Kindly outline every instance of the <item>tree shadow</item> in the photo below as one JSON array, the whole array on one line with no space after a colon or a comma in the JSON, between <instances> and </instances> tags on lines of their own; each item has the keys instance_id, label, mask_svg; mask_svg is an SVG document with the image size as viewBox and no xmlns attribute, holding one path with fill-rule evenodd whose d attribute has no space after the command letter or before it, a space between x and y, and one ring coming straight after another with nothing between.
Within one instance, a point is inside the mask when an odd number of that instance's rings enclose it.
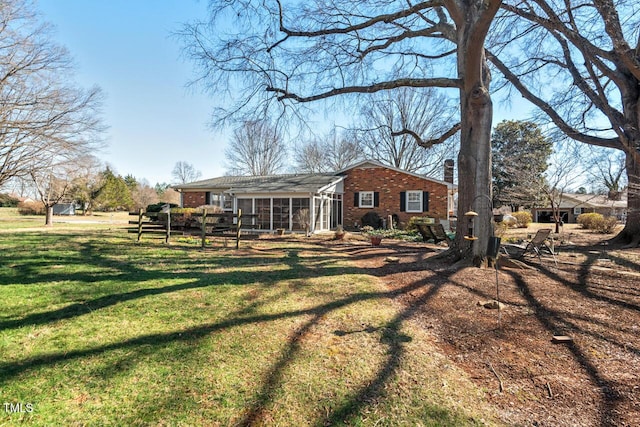
<instances>
[{"instance_id":1,"label":"tree shadow","mask_svg":"<svg viewBox=\"0 0 640 427\"><path fill-rule=\"evenodd\" d=\"M573 358L598 388L601 396L600 406L602 410L601 412L600 426L619 425L618 412L621 396L616 387L615 383L606 379L601 373L597 365L592 362L580 345L573 341L565 345ZM510 270L510 274L528 305L533 308L537 321L552 335L572 334L578 332L589 333L567 318L564 313L559 312L547 306L535 297L529 284L532 278L525 279L521 273ZM599 299L600 297L584 290L584 283L576 284L569 284L567 280L561 279L555 274L547 271L548 275L553 279L561 282L580 293L587 298ZM612 304L617 305L617 301L608 301Z\"/></svg>"}]
</instances>

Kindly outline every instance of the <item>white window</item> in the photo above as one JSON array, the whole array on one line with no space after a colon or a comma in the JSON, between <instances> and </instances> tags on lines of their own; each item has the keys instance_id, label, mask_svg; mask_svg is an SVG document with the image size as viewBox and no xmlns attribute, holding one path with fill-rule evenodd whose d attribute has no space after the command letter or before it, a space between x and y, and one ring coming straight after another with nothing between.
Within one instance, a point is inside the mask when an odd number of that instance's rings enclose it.
<instances>
[{"instance_id":1,"label":"white window","mask_svg":"<svg viewBox=\"0 0 640 427\"><path fill-rule=\"evenodd\" d=\"M366 191L368 192L360 192L359 195L359 207L362 208L373 208L374 206L374 192L370 191Z\"/></svg>"},{"instance_id":2,"label":"white window","mask_svg":"<svg viewBox=\"0 0 640 427\"><path fill-rule=\"evenodd\" d=\"M233 197L230 195L224 195L222 196L223 200L222 206L223 210L228 211L232 211L233 209Z\"/></svg>"},{"instance_id":3,"label":"white window","mask_svg":"<svg viewBox=\"0 0 640 427\"><path fill-rule=\"evenodd\" d=\"M406 191L406 212L422 212L422 199L423 191Z\"/></svg>"}]
</instances>

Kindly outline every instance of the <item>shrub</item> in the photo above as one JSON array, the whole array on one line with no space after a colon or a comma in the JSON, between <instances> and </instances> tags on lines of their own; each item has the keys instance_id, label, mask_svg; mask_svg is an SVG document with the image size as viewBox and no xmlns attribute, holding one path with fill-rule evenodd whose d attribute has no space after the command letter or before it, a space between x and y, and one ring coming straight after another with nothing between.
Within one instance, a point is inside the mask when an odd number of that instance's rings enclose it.
<instances>
[{"instance_id":1,"label":"shrub","mask_svg":"<svg viewBox=\"0 0 640 427\"><path fill-rule=\"evenodd\" d=\"M519 211L511 214L517 221L517 227L522 228L527 228L532 221L532 217L530 213L526 211Z\"/></svg>"},{"instance_id":2,"label":"shrub","mask_svg":"<svg viewBox=\"0 0 640 427\"><path fill-rule=\"evenodd\" d=\"M577 218L577 223L581 225L583 229L595 229L597 223L603 223L604 219L603 215L598 213L582 213Z\"/></svg>"},{"instance_id":3,"label":"shrub","mask_svg":"<svg viewBox=\"0 0 640 427\"><path fill-rule=\"evenodd\" d=\"M372 211L364 215L361 219L362 226L369 226L375 229L382 228L382 224L383 222L381 218L378 213Z\"/></svg>"},{"instance_id":4,"label":"shrub","mask_svg":"<svg viewBox=\"0 0 640 427\"><path fill-rule=\"evenodd\" d=\"M18 213L22 215L43 215L47 212L44 205L42 202L28 201L26 202L20 202L18 205Z\"/></svg>"},{"instance_id":5,"label":"shrub","mask_svg":"<svg viewBox=\"0 0 640 427\"><path fill-rule=\"evenodd\" d=\"M593 226L593 230L599 233L608 234L613 233L614 230L617 224L617 218L611 216L607 217L603 217L602 214L599 219L594 222Z\"/></svg>"},{"instance_id":6,"label":"shrub","mask_svg":"<svg viewBox=\"0 0 640 427\"><path fill-rule=\"evenodd\" d=\"M406 231L417 231L417 227L416 224L420 223L424 223L431 224L435 223L434 219L426 216L420 217L412 216L409 220L405 228Z\"/></svg>"},{"instance_id":7,"label":"shrub","mask_svg":"<svg viewBox=\"0 0 640 427\"><path fill-rule=\"evenodd\" d=\"M172 215L182 215L186 217L190 217L192 213L198 212L198 209L194 208L184 208L176 207L171 209L170 211Z\"/></svg>"},{"instance_id":8,"label":"shrub","mask_svg":"<svg viewBox=\"0 0 640 427\"><path fill-rule=\"evenodd\" d=\"M6 194L2 193L1 195L0 193L0 207L16 207L20 204L20 200L8 194Z\"/></svg>"},{"instance_id":9,"label":"shrub","mask_svg":"<svg viewBox=\"0 0 640 427\"><path fill-rule=\"evenodd\" d=\"M218 205L202 205L197 208L198 212L203 212L206 208L207 213L210 214L222 213L225 211Z\"/></svg>"},{"instance_id":10,"label":"shrub","mask_svg":"<svg viewBox=\"0 0 640 427\"><path fill-rule=\"evenodd\" d=\"M165 205L167 205L168 204L164 202L161 202L157 203L151 204L146 207L146 212L160 212ZM178 205L177 204L169 203L170 209L178 207Z\"/></svg>"}]
</instances>

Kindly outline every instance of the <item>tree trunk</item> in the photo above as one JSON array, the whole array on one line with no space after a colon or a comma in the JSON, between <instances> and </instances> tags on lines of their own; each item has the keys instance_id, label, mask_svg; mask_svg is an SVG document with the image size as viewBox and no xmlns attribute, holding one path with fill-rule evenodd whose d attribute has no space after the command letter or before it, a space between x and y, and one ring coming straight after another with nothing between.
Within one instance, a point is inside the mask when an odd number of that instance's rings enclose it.
<instances>
[{"instance_id":1,"label":"tree trunk","mask_svg":"<svg viewBox=\"0 0 640 427\"><path fill-rule=\"evenodd\" d=\"M489 25L501 1L473 2L465 2L464 21L460 15L456 21L458 38L458 76L463 85L460 92L461 102L461 131L460 150L458 158L458 221L456 237L453 247L463 259L470 261L477 266L487 266L486 254L489 237L493 236L492 217L491 176L491 147L492 103L489 91L490 75L484 52L484 42ZM466 240L464 235L473 230L474 240ZM477 216L465 216L468 211L477 212Z\"/></svg>"},{"instance_id":2,"label":"tree trunk","mask_svg":"<svg viewBox=\"0 0 640 427\"><path fill-rule=\"evenodd\" d=\"M630 153L626 153L626 164L628 180L628 186L627 215L625 227L610 243L618 244L630 247L635 247L640 245L640 163L638 163L639 156ZM640 142L633 145L640 146Z\"/></svg>"},{"instance_id":3,"label":"tree trunk","mask_svg":"<svg viewBox=\"0 0 640 427\"><path fill-rule=\"evenodd\" d=\"M45 226L53 226L53 206L51 205L45 204L45 209L46 213L45 220Z\"/></svg>"}]
</instances>

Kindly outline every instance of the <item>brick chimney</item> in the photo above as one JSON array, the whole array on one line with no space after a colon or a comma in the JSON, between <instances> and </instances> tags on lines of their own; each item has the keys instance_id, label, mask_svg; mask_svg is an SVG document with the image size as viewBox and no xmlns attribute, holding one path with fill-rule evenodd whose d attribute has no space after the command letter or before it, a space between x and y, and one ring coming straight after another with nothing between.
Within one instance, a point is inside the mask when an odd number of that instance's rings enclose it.
<instances>
[{"instance_id":1,"label":"brick chimney","mask_svg":"<svg viewBox=\"0 0 640 427\"><path fill-rule=\"evenodd\" d=\"M444 162L444 181L453 184L454 180L454 160L452 159L446 159Z\"/></svg>"}]
</instances>

